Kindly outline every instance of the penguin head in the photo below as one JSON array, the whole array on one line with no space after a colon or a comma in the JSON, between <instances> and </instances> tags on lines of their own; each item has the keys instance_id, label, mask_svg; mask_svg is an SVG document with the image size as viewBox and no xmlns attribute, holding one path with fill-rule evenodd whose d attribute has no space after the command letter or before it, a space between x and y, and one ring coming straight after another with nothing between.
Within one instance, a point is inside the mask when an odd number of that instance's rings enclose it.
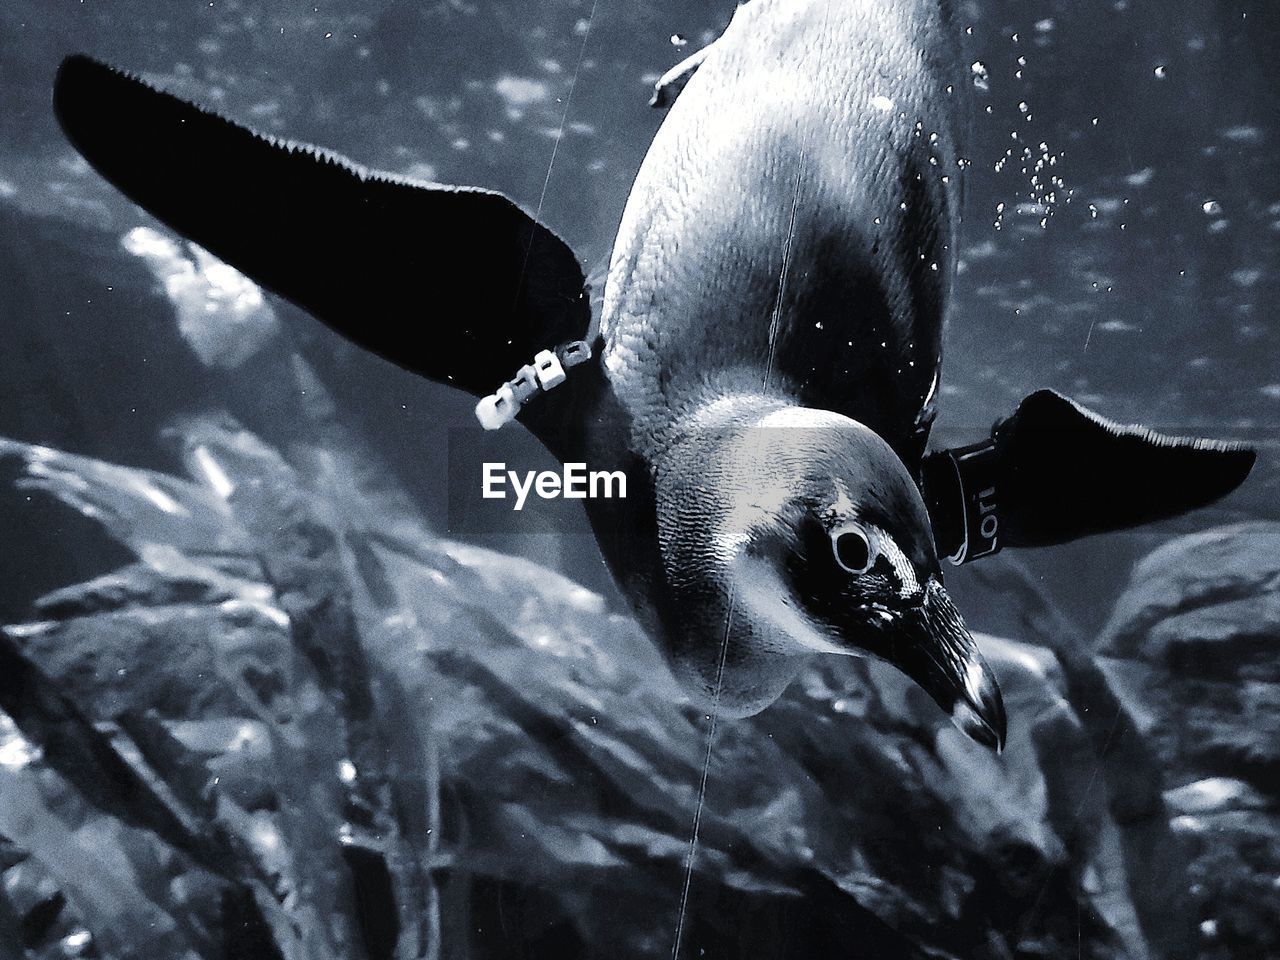
<instances>
[{"instance_id":1,"label":"penguin head","mask_svg":"<svg viewBox=\"0 0 1280 960\"><path fill-rule=\"evenodd\" d=\"M682 641L674 646L672 659L728 712L747 715L771 703L812 654L866 655L893 664L924 689L966 735L999 750L1005 737L1005 713L994 676L944 588L928 514L915 481L890 446L871 429L838 413L780 405L758 415L722 409L686 450L674 450L667 462L685 461L678 480L659 483L661 544L668 582L681 596L673 609L703 611L699 617L683 617Z\"/></svg>"}]
</instances>

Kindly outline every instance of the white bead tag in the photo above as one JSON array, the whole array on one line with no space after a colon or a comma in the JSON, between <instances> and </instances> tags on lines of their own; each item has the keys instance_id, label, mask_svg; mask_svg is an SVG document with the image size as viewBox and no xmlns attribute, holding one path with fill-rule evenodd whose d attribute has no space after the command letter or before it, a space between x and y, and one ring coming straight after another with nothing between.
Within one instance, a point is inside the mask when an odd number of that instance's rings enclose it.
<instances>
[{"instance_id":1,"label":"white bead tag","mask_svg":"<svg viewBox=\"0 0 1280 960\"><path fill-rule=\"evenodd\" d=\"M536 354L532 365L522 366L514 379L502 385L495 393L480 399L475 408L475 414L482 427L487 430L496 430L515 419L524 403L540 391L547 391L563 383L567 377L567 369L585 362L592 357L591 347L584 341L573 341L551 350L542 350Z\"/></svg>"},{"instance_id":2,"label":"white bead tag","mask_svg":"<svg viewBox=\"0 0 1280 960\"><path fill-rule=\"evenodd\" d=\"M543 390L548 390L562 383L566 377L565 371L558 357L551 350L544 350L535 355L534 364L538 381Z\"/></svg>"}]
</instances>

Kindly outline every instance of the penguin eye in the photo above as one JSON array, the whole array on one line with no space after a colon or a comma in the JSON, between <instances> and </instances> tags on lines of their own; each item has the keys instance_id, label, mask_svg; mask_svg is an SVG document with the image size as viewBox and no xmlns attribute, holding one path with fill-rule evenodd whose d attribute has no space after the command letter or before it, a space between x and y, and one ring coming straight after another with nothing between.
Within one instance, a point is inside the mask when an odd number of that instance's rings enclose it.
<instances>
[{"instance_id":1,"label":"penguin eye","mask_svg":"<svg viewBox=\"0 0 1280 960\"><path fill-rule=\"evenodd\" d=\"M876 553L866 533L858 525L848 524L832 530L831 537L836 560L843 569L852 574L865 574L876 561Z\"/></svg>"}]
</instances>

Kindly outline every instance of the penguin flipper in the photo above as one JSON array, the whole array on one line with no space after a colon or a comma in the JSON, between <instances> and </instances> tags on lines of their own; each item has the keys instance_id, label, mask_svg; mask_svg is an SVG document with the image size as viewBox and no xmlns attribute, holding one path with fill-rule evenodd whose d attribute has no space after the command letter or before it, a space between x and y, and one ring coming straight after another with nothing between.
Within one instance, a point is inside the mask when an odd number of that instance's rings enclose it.
<instances>
[{"instance_id":1,"label":"penguin flipper","mask_svg":"<svg viewBox=\"0 0 1280 960\"><path fill-rule=\"evenodd\" d=\"M683 60L664 73L654 85L654 91L649 102L649 107L661 109L669 108L675 101L679 94L705 59L714 44L709 44Z\"/></svg>"},{"instance_id":2,"label":"penguin flipper","mask_svg":"<svg viewBox=\"0 0 1280 960\"><path fill-rule=\"evenodd\" d=\"M364 169L334 153L265 137L83 55L63 61L54 86L53 105L60 124L73 145L102 176L164 223L351 340L416 373L484 396L507 380L539 350L584 337L592 315L582 270L570 247L502 194L480 189L419 182Z\"/></svg>"},{"instance_id":3,"label":"penguin flipper","mask_svg":"<svg viewBox=\"0 0 1280 960\"><path fill-rule=\"evenodd\" d=\"M1210 439L1166 436L1139 425L1122 425L1107 419L1062 394L1044 388L1026 397L1013 415L997 424L988 440L970 446L932 453L924 459L922 481L939 551L960 564L995 552L1002 547L1050 546L1098 533L1124 529L1186 513L1220 499L1244 482L1255 461L1256 451L1242 444Z\"/></svg>"}]
</instances>

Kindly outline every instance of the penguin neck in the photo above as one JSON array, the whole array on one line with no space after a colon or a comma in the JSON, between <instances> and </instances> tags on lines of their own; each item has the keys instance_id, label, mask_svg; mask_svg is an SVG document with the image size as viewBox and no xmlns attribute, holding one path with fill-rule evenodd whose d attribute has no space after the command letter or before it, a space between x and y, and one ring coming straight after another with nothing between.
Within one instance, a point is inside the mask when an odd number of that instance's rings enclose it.
<instances>
[{"instance_id":1,"label":"penguin neck","mask_svg":"<svg viewBox=\"0 0 1280 960\"><path fill-rule=\"evenodd\" d=\"M759 391L730 391L710 393L691 402L680 415L682 433L687 428L719 431L753 426L771 415L799 405L793 398L780 393Z\"/></svg>"},{"instance_id":2,"label":"penguin neck","mask_svg":"<svg viewBox=\"0 0 1280 960\"><path fill-rule=\"evenodd\" d=\"M683 485L693 477L701 477L740 460L746 450L760 455L788 457L801 449L817 450L852 430L875 434L868 426L834 411L805 405L800 399L780 390L750 390L708 391L683 405L673 407L675 414L666 432L655 437L652 448L644 453L658 485ZM824 437L814 448L814 436ZM802 434L808 435L804 443L799 442ZM766 431L753 437L749 436L759 430Z\"/></svg>"},{"instance_id":3,"label":"penguin neck","mask_svg":"<svg viewBox=\"0 0 1280 960\"><path fill-rule=\"evenodd\" d=\"M763 385L763 379L756 370L738 372L726 371L713 378L704 380L691 390L669 400L669 415L661 428L654 431L650 441L652 448L643 452L655 465L671 456L688 456L690 450L713 445L730 433L738 433L788 409L803 408L801 401L784 385Z\"/></svg>"},{"instance_id":4,"label":"penguin neck","mask_svg":"<svg viewBox=\"0 0 1280 960\"><path fill-rule=\"evenodd\" d=\"M700 497L705 486L720 487L725 479L722 474L740 459L739 452L749 445L748 437L757 427L792 422L818 411L807 411L793 398L779 392L749 389L705 390L681 404L673 405L673 415L667 429L650 439L651 447L642 453L650 466L658 500L679 514L676 504L692 496Z\"/></svg>"}]
</instances>

